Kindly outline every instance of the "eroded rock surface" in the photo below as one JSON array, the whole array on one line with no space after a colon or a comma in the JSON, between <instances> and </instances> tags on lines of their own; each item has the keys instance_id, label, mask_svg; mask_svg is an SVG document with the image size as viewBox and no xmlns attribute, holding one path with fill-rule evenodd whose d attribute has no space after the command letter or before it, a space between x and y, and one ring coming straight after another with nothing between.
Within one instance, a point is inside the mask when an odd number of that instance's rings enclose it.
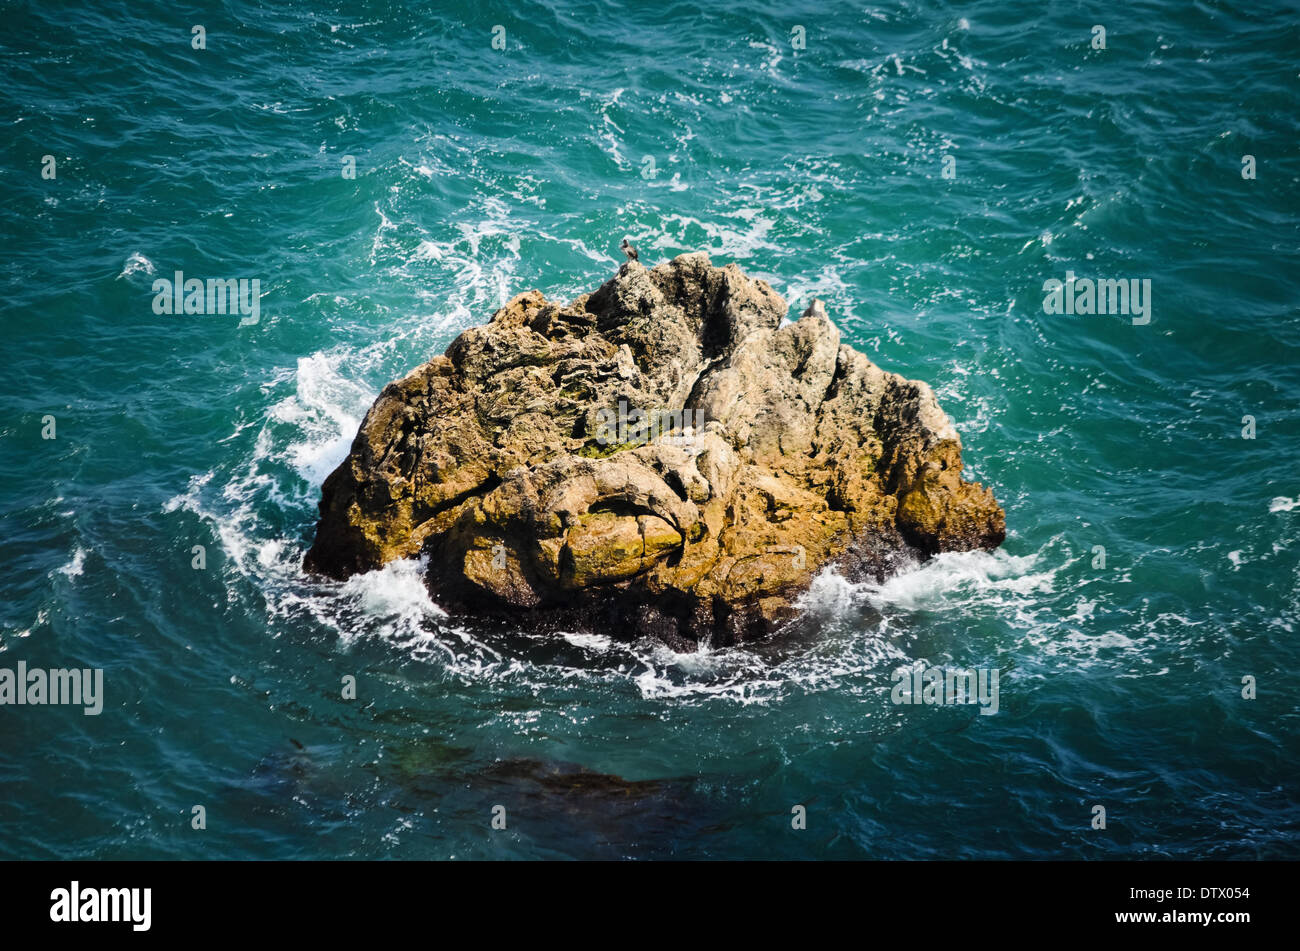
<instances>
[{"instance_id":1,"label":"eroded rock surface","mask_svg":"<svg viewBox=\"0 0 1300 951\"><path fill-rule=\"evenodd\" d=\"M716 646L763 635L793 614L791 603L825 564L836 563L849 577L884 577L903 557L998 546L1005 536L1004 514L988 490L961 479L961 441L928 385L886 372L846 344L818 301L793 323L783 323L788 305L768 284L696 252L648 269L631 261L598 290L565 306L532 291L514 298L484 326L466 330L440 355L384 389L368 413L345 461L324 482L317 533L305 567L340 579L393 559L426 554L430 592L449 611L513 614L525 623L582 628L619 637L653 634L680 649L705 640ZM684 414L687 430L637 433L638 409L658 422L662 413Z\"/></svg>"}]
</instances>

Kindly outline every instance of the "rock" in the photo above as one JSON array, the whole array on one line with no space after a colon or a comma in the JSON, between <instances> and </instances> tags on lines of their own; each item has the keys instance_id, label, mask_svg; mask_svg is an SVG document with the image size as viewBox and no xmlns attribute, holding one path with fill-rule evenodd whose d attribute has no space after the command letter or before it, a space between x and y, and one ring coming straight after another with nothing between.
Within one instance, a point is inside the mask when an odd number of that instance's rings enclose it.
<instances>
[{"instance_id":1,"label":"rock","mask_svg":"<svg viewBox=\"0 0 1300 951\"><path fill-rule=\"evenodd\" d=\"M762 636L793 615L792 603L823 566L834 563L850 578L882 578L904 560L946 551L996 547L1005 537L1004 513L986 488L961 480L961 441L928 385L884 371L841 340L819 300L796 322L782 324L788 305L766 282L747 278L734 263L720 269L696 252L649 269L632 260L598 290L563 306L532 290L509 301L486 325L466 330L439 356L383 389L362 424L347 458L324 482L317 533L304 567L339 579L394 559L427 554L430 594L450 611L515 615L525 623L583 628L617 636L654 635L682 650L703 642L718 646ZM674 413L662 427L638 429L638 413Z\"/></svg>"}]
</instances>

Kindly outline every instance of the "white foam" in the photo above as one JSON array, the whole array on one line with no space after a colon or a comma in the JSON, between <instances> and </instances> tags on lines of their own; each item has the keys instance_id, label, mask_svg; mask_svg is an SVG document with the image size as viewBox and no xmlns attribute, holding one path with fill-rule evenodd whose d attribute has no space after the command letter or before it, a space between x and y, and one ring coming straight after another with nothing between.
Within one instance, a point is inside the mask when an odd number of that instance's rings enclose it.
<instances>
[{"instance_id":1,"label":"white foam","mask_svg":"<svg viewBox=\"0 0 1300 951\"><path fill-rule=\"evenodd\" d=\"M690 215L673 214L664 216L661 225L661 236L650 246L655 247L686 247L691 244L698 246L699 241L689 242L687 237L697 229L703 230L709 239L708 252L735 258L746 258L761 250L779 253L784 249L779 245L766 239L775 224L774 220L757 213L749 213L749 209L742 209L729 215L745 222L745 227L738 228L722 222L702 220Z\"/></svg>"},{"instance_id":2,"label":"white foam","mask_svg":"<svg viewBox=\"0 0 1300 951\"><path fill-rule=\"evenodd\" d=\"M562 632L561 636L569 643L580 648L599 653L607 652L613 644L612 639L607 636L577 632Z\"/></svg>"},{"instance_id":3,"label":"white foam","mask_svg":"<svg viewBox=\"0 0 1300 951\"><path fill-rule=\"evenodd\" d=\"M143 273L150 276L156 272L155 265L144 255L139 252L133 252L126 261L117 279L127 278L137 273Z\"/></svg>"},{"instance_id":4,"label":"white foam","mask_svg":"<svg viewBox=\"0 0 1300 951\"><path fill-rule=\"evenodd\" d=\"M868 600L876 606L894 606L909 610L955 608L996 595L1023 595L1052 592L1057 568L1034 572L1039 555L1014 556L1001 549L990 552L981 550L942 553L918 566L891 576L882 584L864 584L863 590Z\"/></svg>"},{"instance_id":5,"label":"white foam","mask_svg":"<svg viewBox=\"0 0 1300 951\"><path fill-rule=\"evenodd\" d=\"M783 56L780 49L772 44L762 41L749 41L749 48L759 50L767 54L767 58L762 64L760 68L769 71L774 71L779 64L783 61Z\"/></svg>"},{"instance_id":6,"label":"white foam","mask_svg":"<svg viewBox=\"0 0 1300 951\"><path fill-rule=\"evenodd\" d=\"M299 360L296 376L297 385L295 394L272 407L269 414L271 419L291 425L299 430L299 436L283 450L283 455L312 488L318 488L328 474L343 461L359 427L362 416L377 394L340 373L341 354L317 353ZM270 445L264 447L264 454L271 454Z\"/></svg>"},{"instance_id":7,"label":"white foam","mask_svg":"<svg viewBox=\"0 0 1300 951\"><path fill-rule=\"evenodd\" d=\"M1064 620L1081 622L1092 618L1098 601L1080 598L1076 604L1074 613Z\"/></svg>"},{"instance_id":8,"label":"white foam","mask_svg":"<svg viewBox=\"0 0 1300 951\"><path fill-rule=\"evenodd\" d=\"M427 559L400 559L388 563L379 569L355 575L341 585L339 592L342 596L353 599L363 611L375 618L397 620L413 626L424 618L445 617L446 613L432 601L423 580L428 564Z\"/></svg>"},{"instance_id":9,"label":"white foam","mask_svg":"<svg viewBox=\"0 0 1300 951\"><path fill-rule=\"evenodd\" d=\"M823 616L845 614L862 601L864 586L850 582L831 567L818 573L814 578L808 589L796 601L796 607L800 610L812 612Z\"/></svg>"},{"instance_id":10,"label":"white foam","mask_svg":"<svg viewBox=\"0 0 1300 951\"><path fill-rule=\"evenodd\" d=\"M68 563L57 570L69 578L74 578L83 575L85 559L88 552L78 545L75 549L71 559Z\"/></svg>"}]
</instances>

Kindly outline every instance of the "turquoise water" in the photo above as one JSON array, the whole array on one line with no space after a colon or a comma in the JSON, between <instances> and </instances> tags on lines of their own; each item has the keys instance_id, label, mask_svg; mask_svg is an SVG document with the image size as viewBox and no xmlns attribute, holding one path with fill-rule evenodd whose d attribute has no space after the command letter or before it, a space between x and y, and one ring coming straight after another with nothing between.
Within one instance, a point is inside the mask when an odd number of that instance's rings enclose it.
<instances>
[{"instance_id":1,"label":"turquoise water","mask_svg":"<svg viewBox=\"0 0 1300 951\"><path fill-rule=\"evenodd\" d=\"M519 4L509 10L412 3L307 6L229 2L199 11L164 3L0 4L4 373L0 419L0 667L103 667L105 709L0 706L0 858L1068 857L1297 858L1300 642L1300 313L1300 17L1291 5L1193 2L855 5ZM530 287L568 299L612 275L626 234L649 263L700 248L771 282L798 311L819 295L847 340L888 369L931 382L964 439L966 465L1006 506L1009 537L999 552L942 556L877 586L820 577L795 627L758 647L682 655L600 632L543 640L445 615L425 594L414 562L334 585L301 575L322 478L339 462L376 392ZM893 670L919 663L1000 669L1000 711L891 704ZM180 270L188 277L260 279L260 317L154 314L152 282ZM1150 279L1152 318L1044 314L1043 281L1077 277ZM807 830L791 829L793 805L807 806ZM492 806L506 806L507 829L490 828ZM207 49L191 48L192 25L205 25ZM1107 807L1106 829L1090 828L1094 804ZM1242 677L1257 678L1258 699L1242 699Z\"/></svg>"}]
</instances>

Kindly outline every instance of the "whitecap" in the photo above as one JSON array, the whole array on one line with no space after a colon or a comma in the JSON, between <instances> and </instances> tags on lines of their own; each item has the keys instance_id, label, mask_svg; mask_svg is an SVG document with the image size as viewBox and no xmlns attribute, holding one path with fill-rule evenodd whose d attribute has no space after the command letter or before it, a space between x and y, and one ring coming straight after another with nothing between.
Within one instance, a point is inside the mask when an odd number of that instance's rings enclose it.
<instances>
[{"instance_id":1,"label":"whitecap","mask_svg":"<svg viewBox=\"0 0 1300 951\"><path fill-rule=\"evenodd\" d=\"M156 271L155 265L144 255L139 252L133 252L126 261L122 270L118 275L118 279L127 278L137 273L143 273L147 275L153 275Z\"/></svg>"},{"instance_id":2,"label":"whitecap","mask_svg":"<svg viewBox=\"0 0 1300 951\"><path fill-rule=\"evenodd\" d=\"M83 574L85 559L88 552L79 546L74 551L71 560L65 565L57 570L69 578L74 578Z\"/></svg>"}]
</instances>

